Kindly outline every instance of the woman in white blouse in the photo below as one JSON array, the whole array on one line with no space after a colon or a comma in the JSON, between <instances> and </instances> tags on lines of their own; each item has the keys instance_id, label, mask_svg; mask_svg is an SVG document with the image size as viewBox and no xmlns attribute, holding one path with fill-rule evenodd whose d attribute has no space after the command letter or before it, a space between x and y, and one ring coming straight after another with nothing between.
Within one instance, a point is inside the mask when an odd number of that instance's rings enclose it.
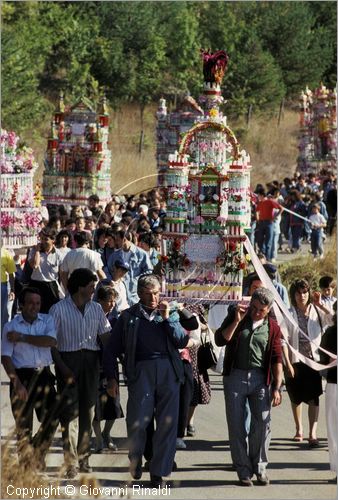
<instances>
[{"instance_id":1,"label":"woman in white blouse","mask_svg":"<svg viewBox=\"0 0 338 500\"><path fill-rule=\"evenodd\" d=\"M314 293L311 301L311 290L308 282L303 279L298 279L290 286L291 313L298 324L298 328L292 328L289 334L289 341L292 347L307 358L319 362L319 354L318 350L324 328L330 323L331 317L330 313L320 302L320 294ZM309 434L308 442L311 448L319 445L316 433L319 411L319 397L322 393L322 387L321 374L303 362L294 354L290 352L291 363L288 364L288 372L286 378L286 386L291 402L292 410L296 428L296 433L293 439L299 442L303 441L302 408L302 402L308 404Z\"/></svg>"}]
</instances>

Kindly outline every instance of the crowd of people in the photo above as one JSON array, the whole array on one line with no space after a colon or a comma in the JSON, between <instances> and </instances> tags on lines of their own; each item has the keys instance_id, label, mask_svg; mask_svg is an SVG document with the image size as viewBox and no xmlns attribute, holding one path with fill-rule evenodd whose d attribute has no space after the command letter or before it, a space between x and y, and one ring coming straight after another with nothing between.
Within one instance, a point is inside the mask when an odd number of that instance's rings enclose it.
<instances>
[{"instance_id":1,"label":"crowd of people","mask_svg":"<svg viewBox=\"0 0 338 500\"><path fill-rule=\"evenodd\" d=\"M285 178L281 184L277 179L264 187L261 183L257 185L253 194L252 210L251 243L256 246L257 250L265 255L268 261L275 262L278 256L278 252L284 252L295 253L300 252L302 243L311 243L310 251L315 258L323 258L324 254L323 243L326 235L331 235L336 224L337 200L336 174L327 174L318 180L313 173L307 176L295 174L293 178Z\"/></svg>"},{"instance_id":2,"label":"crowd of people","mask_svg":"<svg viewBox=\"0 0 338 500\"><path fill-rule=\"evenodd\" d=\"M221 306L216 324L211 319L212 312L201 305L186 305L160 299L161 264L159 256L166 207L158 187L137 196L113 195L111 202L101 208L98 195L91 195L86 208L74 207L69 214L63 207L50 207L48 219L42 221L37 245L28 249L24 262L14 258L5 248L1 248L2 310L2 363L10 379L10 397L17 435L19 463L35 462L37 469L45 469L45 459L57 427L61 424L65 477L74 478L80 472L91 472L89 456L105 449L115 452L118 448L111 435L115 420L126 416L130 469L133 479L140 480L144 469L149 471L152 487L164 486L163 478L176 469L175 450L186 448L185 435L195 436L194 418L196 406L210 403L211 391L207 369L198 361L202 334L213 337L210 325L215 332L215 343L222 353L226 415L232 460L241 486L251 486L254 474L259 485L270 484L266 473L270 435L270 407L281 404L283 379L290 397L295 425L295 441L303 441L302 402L309 406L309 446L319 446L316 433L322 382L320 373L312 361L328 362L337 349L333 333L336 318L335 279L331 276L323 276L318 284L319 291L313 291L305 279L295 280L289 291L282 284L274 262L286 241L289 252L298 252L302 242L311 241L311 251L315 258L323 255L323 236L332 234L336 216L336 180L333 174L319 182L311 175L257 186L253 195L251 240L275 289L291 313L294 321L288 339L284 338L272 309L274 297L253 268L244 282L245 294L251 297L249 305ZM336 471L337 443L335 406L327 400L327 421L331 469ZM328 371L327 380L331 395L336 384L336 366ZM128 402L120 401L119 385L123 382L128 386ZM32 436L34 409L40 424L38 431ZM8 299L12 305L11 320L8 314ZM326 359L321 350L321 342L326 350Z\"/></svg>"}]
</instances>

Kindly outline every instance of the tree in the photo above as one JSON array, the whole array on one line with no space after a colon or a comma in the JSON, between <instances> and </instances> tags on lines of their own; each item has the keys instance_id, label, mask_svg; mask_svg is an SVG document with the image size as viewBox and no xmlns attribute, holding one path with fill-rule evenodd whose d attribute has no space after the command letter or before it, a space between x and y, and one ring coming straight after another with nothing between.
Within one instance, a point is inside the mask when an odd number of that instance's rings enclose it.
<instances>
[{"instance_id":1,"label":"tree","mask_svg":"<svg viewBox=\"0 0 338 500\"><path fill-rule=\"evenodd\" d=\"M26 127L37 122L48 108L48 102L39 91L39 78L44 66L45 60L51 46L51 42L48 31L45 27L40 25L38 5L25 2L11 3L2 3L2 10L3 23L2 32L2 68L1 77L2 99L2 122L4 127L20 132Z\"/></svg>"},{"instance_id":2,"label":"tree","mask_svg":"<svg viewBox=\"0 0 338 500\"><path fill-rule=\"evenodd\" d=\"M316 27L316 18L310 7L311 2L261 2L256 4L259 32L265 49L269 50L282 70L283 78L289 96L298 95L305 85L314 86L318 84L325 73L332 64L333 55L332 44L327 34L327 30L322 26Z\"/></svg>"},{"instance_id":3,"label":"tree","mask_svg":"<svg viewBox=\"0 0 338 500\"><path fill-rule=\"evenodd\" d=\"M254 106L256 112L262 112L278 106L282 98L285 94L285 89L280 69L269 52L263 49L261 43L256 34L248 30L242 32L243 40L237 42L243 49L235 53L232 60L233 70L233 76L227 83L225 97L228 98L228 109L230 114L242 114L246 113L250 105Z\"/></svg>"},{"instance_id":4,"label":"tree","mask_svg":"<svg viewBox=\"0 0 338 500\"><path fill-rule=\"evenodd\" d=\"M165 42L160 33L158 23L157 6L156 2L103 2L99 12L101 28L101 33L110 46L117 44L117 58L112 54L110 59L106 48L102 43L99 49L104 56L104 65L111 80L105 82L113 99L116 91L116 99L131 100L138 103L140 108L141 130L143 127L144 107L157 96L161 87L162 71L165 66Z\"/></svg>"},{"instance_id":5,"label":"tree","mask_svg":"<svg viewBox=\"0 0 338 500\"><path fill-rule=\"evenodd\" d=\"M192 91L196 92L199 88L201 83L201 71L202 65L199 52L200 48L198 33L199 20L198 17L198 4L187 2L161 2L158 9L159 21L162 36L165 41L165 46L166 68L164 72L161 87L161 93L165 95L174 96L174 105L176 105L176 99L178 95L182 95Z\"/></svg>"}]
</instances>

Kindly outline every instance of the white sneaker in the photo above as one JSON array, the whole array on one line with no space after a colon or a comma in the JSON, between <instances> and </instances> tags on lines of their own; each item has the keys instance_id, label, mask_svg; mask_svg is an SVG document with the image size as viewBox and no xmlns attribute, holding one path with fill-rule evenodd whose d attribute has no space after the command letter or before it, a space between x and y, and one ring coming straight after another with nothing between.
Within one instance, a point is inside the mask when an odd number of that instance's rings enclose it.
<instances>
[{"instance_id":1,"label":"white sneaker","mask_svg":"<svg viewBox=\"0 0 338 500\"><path fill-rule=\"evenodd\" d=\"M187 446L183 439L181 438L177 438L176 441L176 449L186 449L187 447Z\"/></svg>"}]
</instances>

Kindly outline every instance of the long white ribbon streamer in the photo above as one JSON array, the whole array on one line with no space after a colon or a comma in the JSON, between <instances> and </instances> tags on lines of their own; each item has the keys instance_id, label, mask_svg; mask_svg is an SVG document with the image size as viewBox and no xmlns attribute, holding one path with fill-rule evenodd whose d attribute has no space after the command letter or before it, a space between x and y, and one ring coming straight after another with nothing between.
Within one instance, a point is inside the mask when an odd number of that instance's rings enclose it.
<instances>
[{"instance_id":1,"label":"long white ribbon streamer","mask_svg":"<svg viewBox=\"0 0 338 500\"><path fill-rule=\"evenodd\" d=\"M285 207L283 207L283 211L285 211L299 218L304 220L305 221L310 223L311 225L311 221L309 219L302 216L290 210Z\"/></svg>"},{"instance_id":2,"label":"long white ribbon streamer","mask_svg":"<svg viewBox=\"0 0 338 500\"><path fill-rule=\"evenodd\" d=\"M250 240L247 237L244 245L250 257L256 272L265 287L269 289L273 294L275 301L273 307L277 321L281 329L282 335L290 349L297 358L310 367L317 371L323 370L337 365L337 355L331 353L320 347L316 346L316 347L330 356L333 361L326 365L321 364L308 358L300 353L289 343L288 337L288 326L286 321L299 331L312 343L313 342L300 328L281 298L256 254L251 244Z\"/></svg>"}]
</instances>

